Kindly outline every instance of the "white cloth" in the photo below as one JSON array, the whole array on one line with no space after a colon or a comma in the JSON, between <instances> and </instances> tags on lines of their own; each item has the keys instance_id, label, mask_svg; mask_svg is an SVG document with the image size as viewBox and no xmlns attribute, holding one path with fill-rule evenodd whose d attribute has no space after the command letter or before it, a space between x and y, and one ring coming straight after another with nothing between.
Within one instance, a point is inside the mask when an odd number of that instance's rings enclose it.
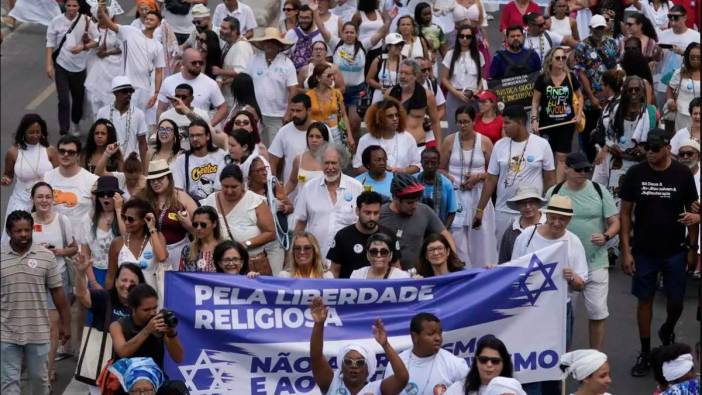
<instances>
[{"instance_id":1,"label":"white cloth","mask_svg":"<svg viewBox=\"0 0 702 395\"><path fill-rule=\"evenodd\" d=\"M299 130L292 121L282 127L275 136L268 149L269 154L284 160L282 183L288 182L292 169L292 165L295 157L304 153L307 148L306 130Z\"/></svg>"},{"instance_id":2,"label":"white cloth","mask_svg":"<svg viewBox=\"0 0 702 395\"><path fill-rule=\"evenodd\" d=\"M97 115L97 119L102 118L110 120L115 127L117 134L117 140L124 159L132 152L136 152L140 156L139 149L138 140L140 136L146 136L148 129L144 112L133 105L130 105L129 109L123 114L111 104L98 110Z\"/></svg>"},{"instance_id":3,"label":"white cloth","mask_svg":"<svg viewBox=\"0 0 702 395\"><path fill-rule=\"evenodd\" d=\"M531 36L527 35L525 39L524 48L530 48L534 50L539 56L542 61L551 48L560 46L560 45L564 37L559 34L554 32L544 32L543 34L536 36ZM550 43L548 38L552 41Z\"/></svg>"},{"instance_id":4,"label":"white cloth","mask_svg":"<svg viewBox=\"0 0 702 395\"><path fill-rule=\"evenodd\" d=\"M200 201L201 205L207 205L216 209L219 215L219 220L223 239L230 239L230 236L225 225L225 217L234 240L242 244L246 241L251 239L261 234L261 231L257 223L257 219L256 208L265 203L266 201L265 197L259 195L247 189L240 201L227 213L220 212L217 203L217 193L213 193L206 198ZM264 245L249 249L249 256L254 256L259 254L263 251ZM221 196L220 199L225 199Z\"/></svg>"},{"instance_id":5,"label":"white cloth","mask_svg":"<svg viewBox=\"0 0 702 395\"><path fill-rule=\"evenodd\" d=\"M566 15L563 19L558 19L554 16L550 16L551 27L549 32L561 35L562 36L572 36L573 34L572 29L571 22L570 18Z\"/></svg>"},{"instance_id":6,"label":"white cloth","mask_svg":"<svg viewBox=\"0 0 702 395\"><path fill-rule=\"evenodd\" d=\"M401 50L402 55L407 58L414 59L418 57L424 57L424 49L421 40L415 36L413 43L405 43Z\"/></svg>"},{"instance_id":7,"label":"white cloth","mask_svg":"<svg viewBox=\"0 0 702 395\"><path fill-rule=\"evenodd\" d=\"M283 117L287 109L288 101L288 92L287 88L298 85L296 69L293 63L288 57L281 53L277 55L269 65L262 50L257 52L254 56L247 68L247 73L252 77L256 94L257 100L263 115L269 117Z\"/></svg>"},{"instance_id":8,"label":"white cloth","mask_svg":"<svg viewBox=\"0 0 702 395\"><path fill-rule=\"evenodd\" d=\"M104 76L116 76L121 74L123 69L123 60L122 53L111 55L101 58L97 57L97 52L101 47L108 51L115 49L122 49L122 43L117 37L118 34L109 29L99 29L98 48L93 49L87 64L87 74L85 82L85 87L87 91L87 97L90 98L93 112L97 115L97 111L104 106L113 102L114 97L111 91L111 81Z\"/></svg>"},{"instance_id":9,"label":"white cloth","mask_svg":"<svg viewBox=\"0 0 702 395\"><path fill-rule=\"evenodd\" d=\"M664 362L662 366L663 376L665 377L666 381L671 382L680 378L689 373L694 367L693 356L689 353L678 356L675 360Z\"/></svg>"},{"instance_id":10,"label":"white cloth","mask_svg":"<svg viewBox=\"0 0 702 395\"><path fill-rule=\"evenodd\" d=\"M305 183L301 189L296 202L294 211L295 219L301 221L306 221L306 231L310 232L317 238L321 252L321 256L326 257L329 249L336 233L344 227L353 224L357 221L356 208L356 199L363 191L362 183L342 173L339 186L336 190L336 202L333 204L323 176Z\"/></svg>"},{"instance_id":11,"label":"white cloth","mask_svg":"<svg viewBox=\"0 0 702 395\"><path fill-rule=\"evenodd\" d=\"M365 82L364 68L366 56L364 50L360 47L354 58L355 45L342 44L336 48L337 43L332 43L331 48L333 52L333 58L334 64L338 65L339 69L341 72L347 86L356 86Z\"/></svg>"},{"instance_id":12,"label":"white cloth","mask_svg":"<svg viewBox=\"0 0 702 395\"><path fill-rule=\"evenodd\" d=\"M278 272L277 277L284 278L293 278L293 274L289 271L287 270L283 270ZM329 271L326 271L322 273L322 279L335 279L334 275ZM270 258L269 256L269 260L270 262Z\"/></svg>"},{"instance_id":13,"label":"white cloth","mask_svg":"<svg viewBox=\"0 0 702 395\"><path fill-rule=\"evenodd\" d=\"M678 155L679 149L683 143L691 138L690 132L688 128L684 128L677 131L673 137L670 142L672 155Z\"/></svg>"},{"instance_id":14,"label":"white cloth","mask_svg":"<svg viewBox=\"0 0 702 395\"><path fill-rule=\"evenodd\" d=\"M371 267L367 266L362 268L354 270L350 275L349 279L367 279ZM395 268L391 268L391 270L387 278L390 279L397 279L410 278L409 273L403 270Z\"/></svg>"},{"instance_id":15,"label":"white cloth","mask_svg":"<svg viewBox=\"0 0 702 395\"><path fill-rule=\"evenodd\" d=\"M18 21L25 23L36 23L48 26L55 17L61 15L61 11L58 3L54 0L18 0L13 8L8 15Z\"/></svg>"},{"instance_id":16,"label":"white cloth","mask_svg":"<svg viewBox=\"0 0 702 395\"><path fill-rule=\"evenodd\" d=\"M54 191L54 208L56 212L66 215L70 219L74 232L75 239L79 243L85 243L87 235L82 232L82 222L91 222L90 215L93 206L92 195L92 188L99 176L93 174L82 168L77 174L71 177L64 177L60 172L60 168L56 168L49 171L44 174L44 181L50 184Z\"/></svg>"},{"instance_id":17,"label":"white cloth","mask_svg":"<svg viewBox=\"0 0 702 395\"><path fill-rule=\"evenodd\" d=\"M477 92L480 82L478 79L478 67L469 52L463 52L455 62L453 75L450 79L452 86L459 90L469 89ZM446 55L443 59L442 65L446 68L447 71L450 70L451 61L454 49L448 51ZM480 52L480 67L484 67L485 61L483 55ZM483 80L485 77L483 74Z\"/></svg>"},{"instance_id":18,"label":"white cloth","mask_svg":"<svg viewBox=\"0 0 702 395\"><path fill-rule=\"evenodd\" d=\"M46 31L46 47L56 49L65 35L66 39L56 59L57 64L69 72L79 72L86 69L90 51L82 51L76 55L71 52L72 48L82 43L82 36L86 32L92 40L96 40L98 37L97 25L86 16L79 14L75 18L81 18L69 34L68 31L75 21L75 19L69 20L64 14L60 14L52 19Z\"/></svg>"},{"instance_id":19,"label":"white cloth","mask_svg":"<svg viewBox=\"0 0 702 395\"><path fill-rule=\"evenodd\" d=\"M118 37L123 43L122 55L125 59L124 64L124 73L128 76L133 87L141 88L153 93L154 87L152 84L153 76L156 69L165 67L165 56L164 49L161 43L154 39L146 37L142 31L131 26L123 25L119 25Z\"/></svg>"},{"instance_id":20,"label":"white cloth","mask_svg":"<svg viewBox=\"0 0 702 395\"><path fill-rule=\"evenodd\" d=\"M501 376L497 376L490 380L490 382L487 386L485 391L485 395L503 395L507 394L516 395L526 395L526 392L522 388L521 384L515 379Z\"/></svg>"},{"instance_id":21,"label":"white cloth","mask_svg":"<svg viewBox=\"0 0 702 395\"><path fill-rule=\"evenodd\" d=\"M692 80L688 74L683 78L681 78L681 69L679 68L674 71L669 84L669 87L675 92L677 92L677 98L676 102L677 106L677 112L680 114L690 116L689 107L690 102L696 97L700 97L700 80Z\"/></svg>"},{"instance_id":22,"label":"white cloth","mask_svg":"<svg viewBox=\"0 0 702 395\"><path fill-rule=\"evenodd\" d=\"M639 3L641 7L641 11L654 25L658 34L660 31L668 27L668 18L669 6L667 2L660 2L658 11L652 5L650 1L641 1Z\"/></svg>"},{"instance_id":23,"label":"white cloth","mask_svg":"<svg viewBox=\"0 0 702 395\"><path fill-rule=\"evenodd\" d=\"M368 133L364 134L359 140L356 152L352 164L354 168L358 168L362 167L362 153L368 146L375 145L381 146L385 151L387 155L387 166L392 167L399 167L403 168L412 165L419 167L421 166L421 159L417 149L417 143L413 136L407 132L395 133L391 139L377 138Z\"/></svg>"},{"instance_id":24,"label":"white cloth","mask_svg":"<svg viewBox=\"0 0 702 395\"><path fill-rule=\"evenodd\" d=\"M409 373L409 380L404 392L419 395L435 395L434 389L438 386L450 387L453 383L460 382L462 383L468 373L469 369L465 359L457 357L441 347L436 354L428 357L419 357L414 354L411 349L406 350L399 354L400 359L402 360ZM392 367L388 365L385 371L384 379L394 374Z\"/></svg>"},{"instance_id":25,"label":"white cloth","mask_svg":"<svg viewBox=\"0 0 702 395\"><path fill-rule=\"evenodd\" d=\"M170 103L167 97L173 97L177 86L184 83L190 85L193 89L193 97L192 106L199 108L205 111L209 111L211 107L218 107L226 102L216 81L202 73L193 79L187 80L181 72L169 76L164 79L159 92L159 102Z\"/></svg>"},{"instance_id":26,"label":"white cloth","mask_svg":"<svg viewBox=\"0 0 702 395\"><path fill-rule=\"evenodd\" d=\"M141 267L146 283L152 287L159 293L159 300L163 300L163 292L162 285L159 281L158 273L159 267L159 263L155 261L155 256L153 252L153 248L150 239L147 234L147 241L143 247L139 256L135 256L126 243L126 238L123 239L124 243L121 249L119 250L117 260L117 265L120 266L125 263L132 263Z\"/></svg>"},{"instance_id":27,"label":"white cloth","mask_svg":"<svg viewBox=\"0 0 702 395\"><path fill-rule=\"evenodd\" d=\"M597 350L591 349L584 349L580 350L575 350L562 355L560 359L560 364L566 366L564 378L571 374L575 380L582 381L598 370L607 360L607 355Z\"/></svg>"},{"instance_id":28,"label":"white cloth","mask_svg":"<svg viewBox=\"0 0 702 395\"><path fill-rule=\"evenodd\" d=\"M343 378L341 377L340 370L336 370L334 374L332 382L327 392L328 395L335 394L351 394L351 392L346 386L343 382ZM370 395L381 395L381 388L382 380L377 380L367 383L357 394Z\"/></svg>"},{"instance_id":29,"label":"white cloth","mask_svg":"<svg viewBox=\"0 0 702 395\"><path fill-rule=\"evenodd\" d=\"M184 191L197 200L204 199L215 191L220 189L220 182L219 177L222 170L226 166L225 159L227 153L220 149L215 150L217 151L208 152L206 156L200 157L193 155L189 155L187 170L185 166L186 160L186 153L180 154L170 166L173 176L175 187ZM188 190L186 190L186 184L190 184Z\"/></svg>"},{"instance_id":30,"label":"white cloth","mask_svg":"<svg viewBox=\"0 0 702 395\"><path fill-rule=\"evenodd\" d=\"M361 42L365 42L371 38L384 24L380 11L375 10L375 20L370 20L367 16L365 12L359 11L361 19L361 23L358 29L358 38ZM365 48L368 50L379 48L382 44L382 41L379 41L376 45L370 48Z\"/></svg>"},{"instance_id":31,"label":"white cloth","mask_svg":"<svg viewBox=\"0 0 702 395\"><path fill-rule=\"evenodd\" d=\"M190 13L183 15L171 13L165 6L161 7L163 17L171 27L175 33L180 34L189 34L195 30L194 26L192 22L192 17Z\"/></svg>"},{"instance_id":32,"label":"white cloth","mask_svg":"<svg viewBox=\"0 0 702 395\"><path fill-rule=\"evenodd\" d=\"M347 354L351 351L355 351L361 354L365 360L368 368L368 375L367 379L372 378L376 371L377 367L377 360L375 355L372 351L367 349L364 345L356 343L352 343L344 346L339 349L337 353L337 365L341 366L343 360ZM335 394L335 392L327 392L331 394Z\"/></svg>"},{"instance_id":33,"label":"white cloth","mask_svg":"<svg viewBox=\"0 0 702 395\"><path fill-rule=\"evenodd\" d=\"M84 232L86 243L90 249L93 260L92 265L95 268L102 270L107 270L108 268L109 251L111 244L115 237L111 229L103 230L98 227L96 227L95 235L92 234L92 223L87 222L83 224L85 229Z\"/></svg>"},{"instance_id":34,"label":"white cloth","mask_svg":"<svg viewBox=\"0 0 702 395\"><path fill-rule=\"evenodd\" d=\"M218 27L220 26L225 17L230 16L236 18L240 24L240 32L243 37L249 30L257 29L258 25L254 13L251 7L241 1L237 1L237 9L231 11L222 3L216 6L212 19L212 25Z\"/></svg>"}]
</instances>

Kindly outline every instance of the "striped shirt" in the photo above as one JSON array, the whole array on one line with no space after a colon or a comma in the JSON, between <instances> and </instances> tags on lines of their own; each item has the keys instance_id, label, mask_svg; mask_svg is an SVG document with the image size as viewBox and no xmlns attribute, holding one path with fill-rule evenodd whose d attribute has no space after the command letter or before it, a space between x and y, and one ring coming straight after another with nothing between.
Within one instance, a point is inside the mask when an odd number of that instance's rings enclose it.
<instances>
[{"instance_id":1,"label":"striped shirt","mask_svg":"<svg viewBox=\"0 0 702 395\"><path fill-rule=\"evenodd\" d=\"M47 307L47 289L62 287L62 280L55 257L51 252L38 244L33 244L29 250L23 254L18 254L6 243L2 248L0 256L0 341L21 345L35 343L49 343L49 321Z\"/></svg>"}]
</instances>

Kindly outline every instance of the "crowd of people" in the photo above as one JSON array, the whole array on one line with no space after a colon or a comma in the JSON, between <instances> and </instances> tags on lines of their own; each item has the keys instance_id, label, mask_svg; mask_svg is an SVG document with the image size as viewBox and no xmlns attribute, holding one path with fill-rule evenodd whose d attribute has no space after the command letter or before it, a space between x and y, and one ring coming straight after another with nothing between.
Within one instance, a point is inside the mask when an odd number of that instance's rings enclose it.
<instances>
[{"instance_id":1,"label":"crowd of people","mask_svg":"<svg viewBox=\"0 0 702 395\"><path fill-rule=\"evenodd\" d=\"M362 0L284 0L276 27L259 28L251 7L236 0L226 0L211 10L205 0L137 1L137 17L128 25L118 23L120 4L67 0L54 10L54 0L17 0L10 17L47 25L45 59L47 76L55 81L58 100L58 125L49 125L40 114L24 114L5 157L1 185L13 188L4 216L2 260L2 393L18 393L23 358L33 394L47 393L55 377L55 358L78 352L84 323L110 334L116 358L135 358L114 367L113 372L149 371L152 391L166 382L152 370L163 369L164 351L176 361L183 360L183 346L163 307L165 271L294 278L419 279L469 269L490 268L556 243L567 247L568 264L562 275L569 285L566 343L572 350L573 308L578 297L584 300L590 348L562 355L563 370L581 383L577 394L603 394L610 383L605 347L610 268L618 261L632 280L641 350L630 372L635 377L647 376L652 367L661 394L691 394L691 350L674 341L688 280L699 277L700 42L698 6L666 0L551 1L546 10L529 0L513 0L501 10L499 24L505 46L492 48L486 36L490 5L478 0L456 0L444 8L427 2ZM497 338L482 339L471 366L442 349L440 319L428 313L419 314L409 325L414 347L398 354L388 342L381 320L372 333L390 362L383 379L370 382L376 359L363 346L349 346L339 355L337 372L323 356L325 307L317 300L310 306L314 320L310 348L313 375L322 392L398 394L408 385L423 394L443 388L447 394L560 394L559 382L517 383L506 346ZM488 86L513 77L535 75L530 107L510 102ZM652 303L657 289L667 298L665 323L655 332L664 349L652 349Z\"/></svg>"}]
</instances>

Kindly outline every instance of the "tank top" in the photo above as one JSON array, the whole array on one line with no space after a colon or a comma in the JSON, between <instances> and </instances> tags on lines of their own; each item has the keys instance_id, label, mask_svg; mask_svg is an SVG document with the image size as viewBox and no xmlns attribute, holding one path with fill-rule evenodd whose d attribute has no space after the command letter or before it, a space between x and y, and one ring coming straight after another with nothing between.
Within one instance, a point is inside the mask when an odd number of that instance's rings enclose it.
<instances>
[{"instance_id":1,"label":"tank top","mask_svg":"<svg viewBox=\"0 0 702 395\"><path fill-rule=\"evenodd\" d=\"M566 17L559 20L554 16L550 18L551 22L551 27L550 31L561 35L562 36L572 36L572 30L570 22L570 18L566 16Z\"/></svg>"},{"instance_id":2,"label":"tank top","mask_svg":"<svg viewBox=\"0 0 702 395\"><path fill-rule=\"evenodd\" d=\"M158 229L164 236L167 245L175 244L183 240L186 236L187 232L178 219L177 212L179 211L172 207L170 207L164 210L159 211L157 221Z\"/></svg>"},{"instance_id":3,"label":"tank top","mask_svg":"<svg viewBox=\"0 0 702 395\"><path fill-rule=\"evenodd\" d=\"M159 290L156 277L156 263L153 262L153 251L150 240L145 244L144 248L139 257L135 257L131 250L128 248L125 237L124 243L118 254L118 260L117 262L118 266L127 263L134 263L142 269L146 282L155 289Z\"/></svg>"},{"instance_id":4,"label":"tank top","mask_svg":"<svg viewBox=\"0 0 702 395\"><path fill-rule=\"evenodd\" d=\"M35 183L43 179L43 174L54 168L49 160L47 148L39 144L31 145L27 144L27 149L22 149L18 147L17 156L14 167L14 172L16 184L13 191L18 197L30 200L30 193L31 189Z\"/></svg>"},{"instance_id":5,"label":"tank top","mask_svg":"<svg viewBox=\"0 0 702 395\"><path fill-rule=\"evenodd\" d=\"M297 189L300 189L304 183L310 180L319 176L323 175L323 171L319 170L307 170L303 169L301 165L302 161L302 154L298 156L298 161L300 164L298 167L298 185Z\"/></svg>"},{"instance_id":6,"label":"tank top","mask_svg":"<svg viewBox=\"0 0 702 395\"><path fill-rule=\"evenodd\" d=\"M105 270L108 268L108 260L109 248L115 236L114 235L111 229L103 230L97 227L95 232L95 236L92 235L92 230L89 239L89 246L93 260L93 267L98 269Z\"/></svg>"},{"instance_id":7,"label":"tank top","mask_svg":"<svg viewBox=\"0 0 702 395\"><path fill-rule=\"evenodd\" d=\"M306 93L311 102L310 114L310 118L315 121L319 121L324 123L331 129L336 128L338 121L338 103L343 100L340 90L334 89L332 91L332 99L323 103L319 101L316 90L311 89Z\"/></svg>"},{"instance_id":8,"label":"tank top","mask_svg":"<svg viewBox=\"0 0 702 395\"><path fill-rule=\"evenodd\" d=\"M370 39L377 31L381 29L384 23L383 22L382 17L379 11L375 10L376 19L372 20L368 19L365 12L360 11L361 21L359 28L358 37L359 35L359 41L364 42L370 41ZM372 49L378 48L382 45L382 41L379 41Z\"/></svg>"},{"instance_id":9,"label":"tank top","mask_svg":"<svg viewBox=\"0 0 702 395\"><path fill-rule=\"evenodd\" d=\"M402 49L401 52L403 56L413 59L419 57L424 57L424 51L423 47L421 43L421 39L417 37L414 37L414 41L410 44L405 44Z\"/></svg>"},{"instance_id":10,"label":"tank top","mask_svg":"<svg viewBox=\"0 0 702 395\"><path fill-rule=\"evenodd\" d=\"M466 174L472 174L484 172L486 163L484 154L481 148L483 136L476 132L473 146L469 149L463 149L463 161L461 161L461 143L460 134L456 132L449 162L449 173L459 184Z\"/></svg>"}]
</instances>

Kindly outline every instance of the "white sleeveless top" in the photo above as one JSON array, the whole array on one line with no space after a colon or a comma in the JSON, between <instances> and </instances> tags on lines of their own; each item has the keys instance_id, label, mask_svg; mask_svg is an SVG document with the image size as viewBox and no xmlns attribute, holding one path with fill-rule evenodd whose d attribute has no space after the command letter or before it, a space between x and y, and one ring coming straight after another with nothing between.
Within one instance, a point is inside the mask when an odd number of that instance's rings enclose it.
<instances>
[{"instance_id":1,"label":"white sleeveless top","mask_svg":"<svg viewBox=\"0 0 702 395\"><path fill-rule=\"evenodd\" d=\"M553 16L550 18L551 24L550 32L556 33L562 36L571 36L573 35L569 17L566 17L560 20Z\"/></svg>"},{"instance_id":2,"label":"white sleeveless top","mask_svg":"<svg viewBox=\"0 0 702 395\"><path fill-rule=\"evenodd\" d=\"M151 285L155 290L159 290L156 275L157 269L157 265L154 261L154 256L150 238L147 242L144 249L139 257L135 257L131 250L127 246L125 237L124 243L118 254L118 259L117 264L119 266L125 263L131 263L135 264L141 268L147 284ZM151 258L149 260L144 256L150 254ZM145 260L146 268L140 263ZM147 239L149 236L147 233Z\"/></svg>"},{"instance_id":3,"label":"white sleeveless top","mask_svg":"<svg viewBox=\"0 0 702 395\"><path fill-rule=\"evenodd\" d=\"M469 149L463 149L463 164L461 161L460 148L461 150L460 134L456 133L453 144L449 161L449 173L456 181L459 185L464 176L470 172L472 174L485 172L485 168L486 163L484 154L481 148L482 146L482 138L485 138L480 134L475 132L474 146ZM473 156L472 165L471 164L471 156Z\"/></svg>"},{"instance_id":4,"label":"white sleeveless top","mask_svg":"<svg viewBox=\"0 0 702 395\"><path fill-rule=\"evenodd\" d=\"M18 198L29 200L31 189L35 183L42 180L45 173L53 169L53 166L49 160L47 148L39 144L31 145L27 144L27 150L18 147L17 156L14 167L14 174L16 183L14 187L13 193Z\"/></svg>"},{"instance_id":5,"label":"white sleeveless top","mask_svg":"<svg viewBox=\"0 0 702 395\"><path fill-rule=\"evenodd\" d=\"M360 11L361 21L358 34L359 38L359 41L364 42L370 41L370 38L384 25L380 12L377 10L375 10L376 19L373 21L369 19L364 12ZM371 49L379 48L382 44L382 40L374 45Z\"/></svg>"}]
</instances>

